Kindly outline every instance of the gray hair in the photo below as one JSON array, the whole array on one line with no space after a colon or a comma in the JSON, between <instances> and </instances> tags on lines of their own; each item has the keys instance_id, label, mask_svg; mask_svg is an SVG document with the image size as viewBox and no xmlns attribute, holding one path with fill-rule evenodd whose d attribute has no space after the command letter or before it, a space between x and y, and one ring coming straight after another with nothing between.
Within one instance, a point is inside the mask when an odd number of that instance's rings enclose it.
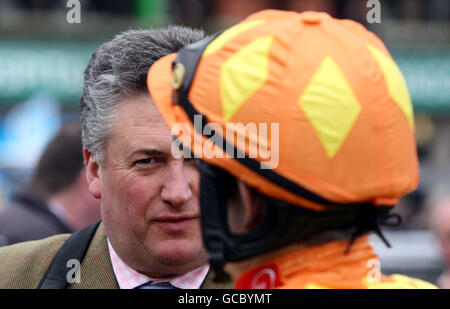
<instances>
[{"instance_id":1,"label":"gray hair","mask_svg":"<svg viewBox=\"0 0 450 309\"><path fill-rule=\"evenodd\" d=\"M107 138L112 129L119 100L139 94L147 92L146 78L150 66L161 57L177 51L184 46L198 41L204 38L204 31L179 26L169 26L164 28L145 30L128 30L114 37L114 39L100 46L93 54L84 73L84 85L81 102L82 143L101 165L104 159L104 150Z\"/></svg>"}]
</instances>

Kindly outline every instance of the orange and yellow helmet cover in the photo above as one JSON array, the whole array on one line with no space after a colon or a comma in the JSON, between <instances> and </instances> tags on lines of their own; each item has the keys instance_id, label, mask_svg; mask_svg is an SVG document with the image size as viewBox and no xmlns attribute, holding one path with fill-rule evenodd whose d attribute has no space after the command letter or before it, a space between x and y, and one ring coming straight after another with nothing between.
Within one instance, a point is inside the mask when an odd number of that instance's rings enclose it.
<instances>
[{"instance_id":1,"label":"orange and yellow helmet cover","mask_svg":"<svg viewBox=\"0 0 450 309\"><path fill-rule=\"evenodd\" d=\"M402 74L381 40L355 21L334 19L325 13L311 12L302 13L267 10L255 14L225 31L208 44L198 63L189 92L189 100L195 109L209 121L216 123L226 132L227 125L242 123L246 129L248 124L268 124L264 138L247 130L238 131L236 136L223 135L226 141L248 155L250 144L271 151L272 160L276 156L276 165L271 167L273 172L326 199L341 204L363 202L383 206L392 206L405 194L417 187L419 176L414 131L413 110L408 90ZM209 163L220 167L271 197L313 210L325 210L326 206L287 190L278 183L264 177L224 154L225 150L215 146L216 156L204 156L204 147L209 140L198 134L184 109L173 101L173 92L179 78L173 74L173 61L177 55L171 54L157 61L149 71L148 84L151 95L168 124L185 123L191 128L189 135L178 136L198 156ZM260 162L267 160L267 156L258 152L255 159ZM238 145L239 135L245 142L245 149Z\"/></svg>"}]
</instances>

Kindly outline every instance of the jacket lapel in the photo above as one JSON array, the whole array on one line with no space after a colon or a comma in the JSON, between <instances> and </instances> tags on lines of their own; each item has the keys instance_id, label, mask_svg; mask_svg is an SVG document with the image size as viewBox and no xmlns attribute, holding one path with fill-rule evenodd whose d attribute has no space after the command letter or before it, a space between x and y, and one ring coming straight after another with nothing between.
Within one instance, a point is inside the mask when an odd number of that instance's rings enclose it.
<instances>
[{"instance_id":1,"label":"jacket lapel","mask_svg":"<svg viewBox=\"0 0 450 309\"><path fill-rule=\"evenodd\" d=\"M118 289L119 287L115 277L110 258L106 236L103 224L101 222L93 238L80 268L81 270L81 282L72 284L67 288L80 289Z\"/></svg>"}]
</instances>

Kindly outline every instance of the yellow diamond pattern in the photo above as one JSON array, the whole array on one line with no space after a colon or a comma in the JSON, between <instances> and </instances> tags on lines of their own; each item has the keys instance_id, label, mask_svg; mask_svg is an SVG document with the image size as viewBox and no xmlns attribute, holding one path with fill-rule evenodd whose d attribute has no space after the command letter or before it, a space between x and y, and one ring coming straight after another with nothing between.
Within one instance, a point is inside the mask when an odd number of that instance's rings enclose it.
<instances>
[{"instance_id":1,"label":"yellow diamond pattern","mask_svg":"<svg viewBox=\"0 0 450 309\"><path fill-rule=\"evenodd\" d=\"M318 135L319 139L324 147L328 158L333 158L342 145L360 113L361 107L349 83L341 70L331 56L327 56L323 61L302 94L299 99L299 104L305 113Z\"/></svg>"},{"instance_id":2,"label":"yellow diamond pattern","mask_svg":"<svg viewBox=\"0 0 450 309\"><path fill-rule=\"evenodd\" d=\"M224 32L209 44L201 56L207 56L214 53L220 49L228 42L238 35L250 29L265 23L265 20L253 20L238 24L232 27Z\"/></svg>"},{"instance_id":3,"label":"yellow diamond pattern","mask_svg":"<svg viewBox=\"0 0 450 309\"><path fill-rule=\"evenodd\" d=\"M406 83L400 70L391 57L390 57L383 52L371 45L368 45L368 49L373 56L380 67L382 71L386 81L390 95L404 113L409 123L411 129L414 130L414 122L413 109L410 97Z\"/></svg>"},{"instance_id":4,"label":"yellow diamond pattern","mask_svg":"<svg viewBox=\"0 0 450 309\"><path fill-rule=\"evenodd\" d=\"M269 54L270 47L273 40L273 36L269 35L254 40L243 47L226 61L221 66L220 86L222 106L223 116L226 121L230 120L239 109L251 96L255 92L266 82L268 76Z\"/></svg>"}]
</instances>

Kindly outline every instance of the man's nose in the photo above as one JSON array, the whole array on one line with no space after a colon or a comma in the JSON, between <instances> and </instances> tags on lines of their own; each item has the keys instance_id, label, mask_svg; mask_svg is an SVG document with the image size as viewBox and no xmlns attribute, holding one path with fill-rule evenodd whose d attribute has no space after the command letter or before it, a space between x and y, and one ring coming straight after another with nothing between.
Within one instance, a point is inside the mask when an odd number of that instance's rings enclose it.
<instances>
[{"instance_id":1,"label":"man's nose","mask_svg":"<svg viewBox=\"0 0 450 309\"><path fill-rule=\"evenodd\" d=\"M192 196L192 192L190 186L190 181L185 173L184 164L184 160L173 160L168 163L166 177L163 187L161 191L161 197L163 201L169 203L173 206L178 207L183 206Z\"/></svg>"}]
</instances>

